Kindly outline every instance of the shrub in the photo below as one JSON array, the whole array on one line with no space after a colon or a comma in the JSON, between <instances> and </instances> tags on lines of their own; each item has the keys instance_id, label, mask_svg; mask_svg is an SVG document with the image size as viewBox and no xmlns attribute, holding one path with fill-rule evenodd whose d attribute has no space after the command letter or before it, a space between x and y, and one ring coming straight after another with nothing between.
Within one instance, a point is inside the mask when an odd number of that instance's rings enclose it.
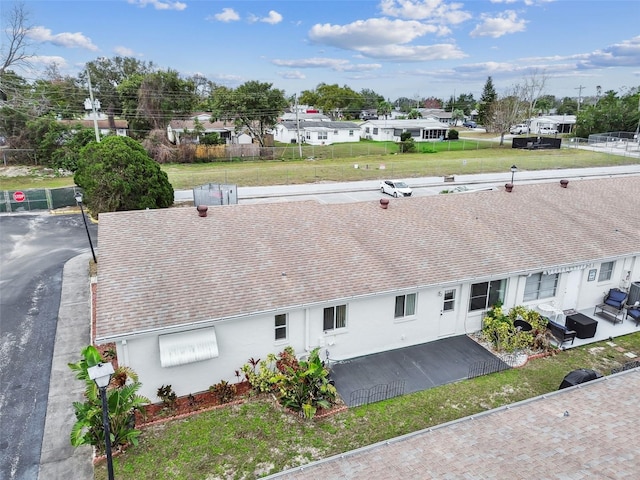
<instances>
[{"instance_id":1,"label":"shrub","mask_svg":"<svg viewBox=\"0 0 640 480\"><path fill-rule=\"evenodd\" d=\"M177 400L177 396L173 389L172 390L172 385L163 385L157 389L157 395L162 401L165 407L171 410L175 408Z\"/></svg>"},{"instance_id":2,"label":"shrub","mask_svg":"<svg viewBox=\"0 0 640 480\"><path fill-rule=\"evenodd\" d=\"M454 129L450 129L448 133L448 139L451 140L458 140L459 138L459 133L458 131Z\"/></svg>"},{"instance_id":3,"label":"shrub","mask_svg":"<svg viewBox=\"0 0 640 480\"><path fill-rule=\"evenodd\" d=\"M298 360L292 347L288 347L277 356L269 354L266 360L260 361L257 370L253 364L245 364L242 369L253 389L261 393L270 392L276 392L281 405L298 412L306 418L313 418L318 408L329 408L336 402L337 392L329 378L329 371L320 359L317 348L310 352L308 360Z\"/></svg>"},{"instance_id":4,"label":"shrub","mask_svg":"<svg viewBox=\"0 0 640 480\"><path fill-rule=\"evenodd\" d=\"M515 306L505 315L501 304L495 304L487 313L483 321L482 333L485 338L492 343L493 347L498 351L512 352L525 349L540 349L547 350L551 346L546 328L546 320L537 312L522 306ZM514 321L519 318L523 319L533 327L531 331L520 331L514 325Z\"/></svg>"},{"instance_id":5,"label":"shrub","mask_svg":"<svg viewBox=\"0 0 640 480\"><path fill-rule=\"evenodd\" d=\"M217 384L209 387L209 391L215 395L217 399L220 403L227 403L233 400L236 394L236 386L231 384L224 380L222 380Z\"/></svg>"}]
</instances>

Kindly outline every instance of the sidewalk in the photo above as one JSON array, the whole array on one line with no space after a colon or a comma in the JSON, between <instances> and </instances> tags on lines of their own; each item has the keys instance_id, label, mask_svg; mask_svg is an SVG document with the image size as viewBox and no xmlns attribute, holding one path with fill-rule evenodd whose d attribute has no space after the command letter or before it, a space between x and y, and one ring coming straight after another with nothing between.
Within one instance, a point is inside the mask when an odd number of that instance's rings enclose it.
<instances>
[{"instance_id":1,"label":"sidewalk","mask_svg":"<svg viewBox=\"0 0 640 480\"><path fill-rule=\"evenodd\" d=\"M38 480L65 479L90 480L94 478L92 459L92 449L87 446L75 448L70 444L70 433L75 420L72 401L82 401L84 392L83 383L77 380L67 364L78 362L81 350L90 343L90 311L89 262L92 254L88 253L74 257L64 265L61 297L52 364L47 409L39 469Z\"/></svg>"}]
</instances>

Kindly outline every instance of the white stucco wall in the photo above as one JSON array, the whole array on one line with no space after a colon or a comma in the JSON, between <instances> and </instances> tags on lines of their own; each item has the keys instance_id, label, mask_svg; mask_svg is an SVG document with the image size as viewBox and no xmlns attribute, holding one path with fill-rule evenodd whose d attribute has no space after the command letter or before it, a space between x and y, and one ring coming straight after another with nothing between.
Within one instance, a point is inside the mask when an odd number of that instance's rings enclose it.
<instances>
[{"instance_id":1,"label":"white stucco wall","mask_svg":"<svg viewBox=\"0 0 640 480\"><path fill-rule=\"evenodd\" d=\"M116 343L119 363L132 367L138 374L143 385L141 392L155 402L159 401L155 393L160 386L170 384L179 396L203 391L222 380L234 383L238 380L234 373L246 364L249 358L265 359L268 353L277 354L289 345L300 356L319 346L321 358L325 358L328 350L330 360L341 360L427 342L450 336L475 332L481 329L482 310L469 312L470 284L488 280L479 279L468 283L397 292L309 307L301 307L288 311L277 311L288 315L287 339L278 341L274 339L274 313L213 323L217 337L219 357L207 360L168 368L161 368L157 333ZM629 281L640 281L640 260L632 258L616 259L611 279L605 282L598 282L597 277L601 267L601 262L594 262L593 266L559 274L556 296L523 303L527 274L509 276L503 304L506 310L518 304L533 308L540 304L551 303L563 308L564 297L569 290L578 288L574 308L579 310L593 307L602 301L603 294L611 288L619 287L629 276ZM347 304L347 328L323 332L324 307ZM395 296L409 293L417 293L415 316L394 319ZM443 312L444 292L448 290L455 290L455 306L453 311ZM587 281L591 268L597 268L595 281Z\"/></svg>"}]
</instances>

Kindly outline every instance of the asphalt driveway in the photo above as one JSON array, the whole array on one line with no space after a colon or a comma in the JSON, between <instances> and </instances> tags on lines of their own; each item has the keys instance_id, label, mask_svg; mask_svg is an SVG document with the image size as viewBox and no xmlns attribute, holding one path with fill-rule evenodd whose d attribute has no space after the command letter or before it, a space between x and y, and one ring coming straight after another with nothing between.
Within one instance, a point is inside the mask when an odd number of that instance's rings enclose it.
<instances>
[{"instance_id":1,"label":"asphalt driveway","mask_svg":"<svg viewBox=\"0 0 640 480\"><path fill-rule=\"evenodd\" d=\"M369 393L379 396L374 400L380 400L382 386L393 385L397 394L407 394L462 380L468 378L470 369L482 362L496 362L503 368L509 368L494 355L466 335L461 335L431 342L347 360L332 365L332 376L339 394L347 405L352 406L364 403L361 399Z\"/></svg>"}]
</instances>

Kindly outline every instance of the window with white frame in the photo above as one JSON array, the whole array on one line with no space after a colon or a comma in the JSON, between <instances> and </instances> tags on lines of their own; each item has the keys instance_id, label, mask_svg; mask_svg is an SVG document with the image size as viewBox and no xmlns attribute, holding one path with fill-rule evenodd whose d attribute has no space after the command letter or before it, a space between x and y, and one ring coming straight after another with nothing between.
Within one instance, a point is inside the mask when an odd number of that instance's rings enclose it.
<instances>
[{"instance_id":1,"label":"window with white frame","mask_svg":"<svg viewBox=\"0 0 640 480\"><path fill-rule=\"evenodd\" d=\"M318 134L318 139L321 140L326 140L328 138L327 133L327 131L319 131Z\"/></svg>"},{"instance_id":2,"label":"window with white frame","mask_svg":"<svg viewBox=\"0 0 640 480\"><path fill-rule=\"evenodd\" d=\"M373 128L373 134L376 135L378 134L378 128L376 127L377 128Z\"/></svg>"},{"instance_id":3,"label":"window with white frame","mask_svg":"<svg viewBox=\"0 0 640 480\"><path fill-rule=\"evenodd\" d=\"M598 277L598 281L601 282L610 280L612 277L613 270L614 266L614 262L612 261L610 262L605 262L601 263L600 268L599 276Z\"/></svg>"},{"instance_id":4,"label":"window with white frame","mask_svg":"<svg viewBox=\"0 0 640 480\"><path fill-rule=\"evenodd\" d=\"M349 130L349 135L350 137L354 136L354 130Z\"/></svg>"},{"instance_id":5,"label":"window with white frame","mask_svg":"<svg viewBox=\"0 0 640 480\"><path fill-rule=\"evenodd\" d=\"M559 274L555 274L547 275L549 274L538 273L527 277L523 299L525 301L538 300L536 299L549 298L555 296L558 282Z\"/></svg>"},{"instance_id":6,"label":"window with white frame","mask_svg":"<svg viewBox=\"0 0 640 480\"><path fill-rule=\"evenodd\" d=\"M275 341L282 340L287 340L287 314L279 314L275 316Z\"/></svg>"},{"instance_id":7,"label":"window with white frame","mask_svg":"<svg viewBox=\"0 0 640 480\"><path fill-rule=\"evenodd\" d=\"M505 279L490 281L472 284L471 291L469 311L482 310L487 309L499 302L503 302L506 288L507 280Z\"/></svg>"},{"instance_id":8,"label":"window with white frame","mask_svg":"<svg viewBox=\"0 0 640 480\"><path fill-rule=\"evenodd\" d=\"M457 290L454 289L450 290L445 290L444 294L443 303L443 312L445 312L454 311L455 307L455 295L456 291Z\"/></svg>"},{"instance_id":9,"label":"window with white frame","mask_svg":"<svg viewBox=\"0 0 640 480\"><path fill-rule=\"evenodd\" d=\"M340 305L333 307L328 307L324 309L323 320L323 330L326 331L334 330L342 328L346 328L346 305Z\"/></svg>"},{"instance_id":10,"label":"window with white frame","mask_svg":"<svg viewBox=\"0 0 640 480\"><path fill-rule=\"evenodd\" d=\"M400 318L415 315L416 297L416 293L411 294L403 295L396 296L395 301L395 311L394 318Z\"/></svg>"},{"instance_id":11,"label":"window with white frame","mask_svg":"<svg viewBox=\"0 0 640 480\"><path fill-rule=\"evenodd\" d=\"M310 131L306 131L305 134L306 137L309 141L311 138L311 133Z\"/></svg>"}]
</instances>

